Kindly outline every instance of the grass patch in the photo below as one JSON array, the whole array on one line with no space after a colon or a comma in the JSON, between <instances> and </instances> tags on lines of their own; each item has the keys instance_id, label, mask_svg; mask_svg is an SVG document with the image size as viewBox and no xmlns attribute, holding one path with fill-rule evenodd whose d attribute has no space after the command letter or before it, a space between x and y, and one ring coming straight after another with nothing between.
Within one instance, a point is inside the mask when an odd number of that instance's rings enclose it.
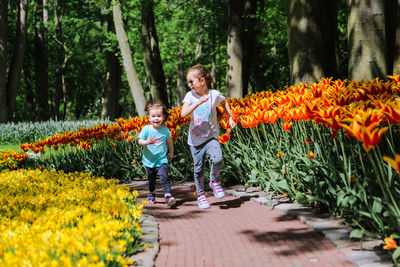
<instances>
[{"instance_id":1,"label":"grass patch","mask_svg":"<svg viewBox=\"0 0 400 267\"><path fill-rule=\"evenodd\" d=\"M0 149L3 150L11 149L19 152L23 152L19 145L20 144L0 144Z\"/></svg>"}]
</instances>

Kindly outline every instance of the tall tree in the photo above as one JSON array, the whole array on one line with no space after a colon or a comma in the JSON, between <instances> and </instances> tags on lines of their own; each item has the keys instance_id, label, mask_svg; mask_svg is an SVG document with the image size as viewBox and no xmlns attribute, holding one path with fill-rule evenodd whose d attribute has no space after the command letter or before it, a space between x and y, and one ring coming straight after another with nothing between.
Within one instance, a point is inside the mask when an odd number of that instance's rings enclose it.
<instances>
[{"instance_id":1,"label":"tall tree","mask_svg":"<svg viewBox=\"0 0 400 267\"><path fill-rule=\"evenodd\" d=\"M311 0L307 1L301 0L288 0L287 4L288 8L287 23L290 70L291 83L308 82L317 82L321 77L334 76L338 71L337 48L337 4L336 0L325 0L327 1Z\"/></svg>"},{"instance_id":2,"label":"tall tree","mask_svg":"<svg viewBox=\"0 0 400 267\"><path fill-rule=\"evenodd\" d=\"M177 106L181 106L185 95L185 85L186 87L185 80L185 75L183 67L184 56L183 55L183 51L180 45L178 48L178 63L177 68L178 66L177 75L177 96L175 105Z\"/></svg>"},{"instance_id":3,"label":"tall tree","mask_svg":"<svg viewBox=\"0 0 400 267\"><path fill-rule=\"evenodd\" d=\"M147 115L144 110L146 102L144 91L139 80L138 75L134 66L132 56L131 50L129 44L127 35L125 31L122 16L121 6L119 1L115 0L112 4L113 16L115 29L124 64L124 66L127 76L128 81L135 104L138 115L141 116Z\"/></svg>"},{"instance_id":4,"label":"tall tree","mask_svg":"<svg viewBox=\"0 0 400 267\"><path fill-rule=\"evenodd\" d=\"M153 4L153 0L146 0L142 2L142 26L141 31L143 46L144 61L146 70L147 78L150 85L150 90L152 95L153 101L164 104L165 106L169 107L169 103L168 96L166 89L165 77L161 59L158 40L157 33L155 25L154 17Z\"/></svg>"},{"instance_id":5,"label":"tall tree","mask_svg":"<svg viewBox=\"0 0 400 267\"><path fill-rule=\"evenodd\" d=\"M47 0L35 0L35 17L37 21L35 28L35 49L36 47L35 56L35 73L37 100L38 108L39 112L38 115L40 120L49 120L49 96L48 73L48 47L47 49L48 35L47 25L48 21L48 13Z\"/></svg>"},{"instance_id":6,"label":"tall tree","mask_svg":"<svg viewBox=\"0 0 400 267\"><path fill-rule=\"evenodd\" d=\"M64 73L64 64L65 56L64 43L62 31L62 21L63 15L62 17L63 8L62 1L58 0L54 0L55 24L55 35L56 39L55 46L55 85L54 83L55 91L53 97L53 102L55 114L57 118L64 119L64 115L60 109L60 104L64 99L63 94L65 90ZM66 105L66 103L63 104Z\"/></svg>"},{"instance_id":7,"label":"tall tree","mask_svg":"<svg viewBox=\"0 0 400 267\"><path fill-rule=\"evenodd\" d=\"M393 65L392 67L394 76L395 75L399 75L400 73L400 0L397 0L396 11L395 28L395 39L393 55Z\"/></svg>"},{"instance_id":8,"label":"tall tree","mask_svg":"<svg viewBox=\"0 0 400 267\"><path fill-rule=\"evenodd\" d=\"M26 35L27 27L26 27L28 7L28 0L20 0L18 7L18 16L16 28L16 34L14 46L14 51L13 56L11 61L8 75L7 88L8 119L8 121L12 121L15 108L16 104L16 98L19 85L21 78L21 74L23 66L24 57L26 40Z\"/></svg>"},{"instance_id":9,"label":"tall tree","mask_svg":"<svg viewBox=\"0 0 400 267\"><path fill-rule=\"evenodd\" d=\"M234 98L239 98L243 96L243 84L242 80L243 60L243 20L242 16L243 14L244 0L229 0L228 7L228 30L227 53L227 57L228 67L226 79L226 93L227 97Z\"/></svg>"},{"instance_id":10,"label":"tall tree","mask_svg":"<svg viewBox=\"0 0 400 267\"><path fill-rule=\"evenodd\" d=\"M116 57L117 52L107 50L106 55L106 80L102 96L102 107L101 118L104 119L109 118L107 119L113 120L118 116L120 91L122 81L121 80L122 69L119 61L117 55ZM107 25L107 30L113 33L114 29L111 16L108 16L109 19Z\"/></svg>"},{"instance_id":11,"label":"tall tree","mask_svg":"<svg viewBox=\"0 0 400 267\"><path fill-rule=\"evenodd\" d=\"M357 79L355 80L372 79L376 77L385 78L388 73L387 66L387 46L385 30L385 1L348 0L347 4L349 12L348 19L348 46L349 56L348 77L350 80Z\"/></svg>"},{"instance_id":12,"label":"tall tree","mask_svg":"<svg viewBox=\"0 0 400 267\"><path fill-rule=\"evenodd\" d=\"M8 118L7 95L7 86L6 88L7 80L7 54L8 32L8 0L2 0L0 3L0 123L6 122Z\"/></svg>"},{"instance_id":13,"label":"tall tree","mask_svg":"<svg viewBox=\"0 0 400 267\"><path fill-rule=\"evenodd\" d=\"M256 39L257 27L254 27L257 23L255 14L257 9L257 0L245 0L244 5L244 21L243 44L243 71L242 75L243 79L243 95L247 95L249 91L248 89L250 81L251 72L253 63L253 58L256 54L256 44L255 46Z\"/></svg>"}]
</instances>

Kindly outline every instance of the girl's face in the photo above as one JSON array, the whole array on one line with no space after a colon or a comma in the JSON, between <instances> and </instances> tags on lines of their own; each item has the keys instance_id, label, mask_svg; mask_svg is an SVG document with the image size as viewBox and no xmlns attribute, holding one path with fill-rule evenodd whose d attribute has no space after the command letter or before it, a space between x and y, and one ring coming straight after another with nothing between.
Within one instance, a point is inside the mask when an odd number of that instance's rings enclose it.
<instances>
[{"instance_id":1,"label":"girl's face","mask_svg":"<svg viewBox=\"0 0 400 267\"><path fill-rule=\"evenodd\" d=\"M197 94L201 96L208 93L208 90L206 81L204 77L198 77L198 72L196 71L190 71L187 75L187 84L191 90L192 90Z\"/></svg>"},{"instance_id":2,"label":"girl's face","mask_svg":"<svg viewBox=\"0 0 400 267\"><path fill-rule=\"evenodd\" d=\"M149 110L148 119L153 127L153 128L158 129L160 129L162 126L164 119L164 114L162 108L152 108Z\"/></svg>"}]
</instances>

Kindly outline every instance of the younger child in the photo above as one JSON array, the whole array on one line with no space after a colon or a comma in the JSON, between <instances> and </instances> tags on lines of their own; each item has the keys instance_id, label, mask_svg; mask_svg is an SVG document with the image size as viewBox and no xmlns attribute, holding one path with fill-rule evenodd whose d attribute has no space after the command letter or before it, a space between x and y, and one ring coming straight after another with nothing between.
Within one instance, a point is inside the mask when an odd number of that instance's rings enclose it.
<instances>
[{"instance_id":1,"label":"younger child","mask_svg":"<svg viewBox=\"0 0 400 267\"><path fill-rule=\"evenodd\" d=\"M222 164L222 152L218 141L217 106L222 104L226 115L228 116L230 127L234 128L236 124L231 115L229 104L218 90L210 89L211 83L211 74L203 65L196 65L189 69L186 76L188 85L191 90L186 95L183 101L183 105L181 113L182 117L185 117L191 113L191 120L189 128L188 142L192 155L194 163L194 180L198 197L197 202L200 209L211 208L205 196L204 185L204 164L207 153L210 157L211 163L210 183L208 184L213 191L215 197L220 199L224 197L224 192L219 182L219 177Z\"/></svg>"},{"instance_id":2,"label":"younger child","mask_svg":"<svg viewBox=\"0 0 400 267\"><path fill-rule=\"evenodd\" d=\"M170 184L170 180L168 174L168 160L172 160L174 153L174 149L170 131L167 127L163 124L169 115L165 106L160 104L149 102L145 108L150 124L143 127L138 136L138 143L144 147L142 161L146 169L148 180L149 193L148 196L148 204L155 204L155 190L156 176L159 175L163 190L165 199L165 204L169 207L173 206L176 202L175 198L171 195Z\"/></svg>"}]
</instances>

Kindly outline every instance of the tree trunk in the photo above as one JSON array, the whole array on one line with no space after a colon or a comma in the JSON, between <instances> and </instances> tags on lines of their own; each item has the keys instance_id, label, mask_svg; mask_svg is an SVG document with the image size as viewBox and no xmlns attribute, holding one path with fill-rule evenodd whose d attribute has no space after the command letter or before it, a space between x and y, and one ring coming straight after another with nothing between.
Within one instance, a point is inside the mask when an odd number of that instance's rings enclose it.
<instances>
[{"instance_id":1,"label":"tree trunk","mask_svg":"<svg viewBox=\"0 0 400 267\"><path fill-rule=\"evenodd\" d=\"M23 70L25 89L26 94L25 95L26 111L27 111L25 116L24 119L28 121L35 120L37 120L36 116L35 107L36 107L35 102L35 96L33 92L32 84L33 84L31 76L31 70L29 67L29 63L25 61L24 63ZM26 57L28 58L30 55Z\"/></svg>"},{"instance_id":2,"label":"tree trunk","mask_svg":"<svg viewBox=\"0 0 400 267\"><path fill-rule=\"evenodd\" d=\"M113 120L119 116L119 100L121 84L121 75L122 71L121 66L115 52L106 51L106 70L107 68L105 86L103 90L102 103L102 107L101 118ZM109 20L107 26L108 24L108 30L109 32L113 31L113 26L112 21Z\"/></svg>"},{"instance_id":3,"label":"tree trunk","mask_svg":"<svg viewBox=\"0 0 400 267\"><path fill-rule=\"evenodd\" d=\"M180 45L179 44L178 53L178 66L177 85L177 100L176 106L180 106L183 104L182 102L184 98L186 90L185 89L186 84L185 83L185 75L183 67L183 61L184 57L183 55L183 51Z\"/></svg>"},{"instance_id":4,"label":"tree trunk","mask_svg":"<svg viewBox=\"0 0 400 267\"><path fill-rule=\"evenodd\" d=\"M196 37L196 42L195 55L194 57L196 61L200 59L203 53L203 44L204 40L203 39L203 34L204 28L201 24L198 29L198 33Z\"/></svg>"},{"instance_id":5,"label":"tree trunk","mask_svg":"<svg viewBox=\"0 0 400 267\"><path fill-rule=\"evenodd\" d=\"M117 0L113 5L113 14L114 24L118 41L120 48L128 81L138 114L140 116L145 116L146 114L144 110L146 103L146 99L144 95L144 91L141 85L136 71L133 63L131 50L129 44L127 35L125 31L122 19L122 15L120 3Z\"/></svg>"},{"instance_id":6,"label":"tree trunk","mask_svg":"<svg viewBox=\"0 0 400 267\"><path fill-rule=\"evenodd\" d=\"M166 89L165 77L162 65L156 29L154 19L153 5L153 1L148 0L146 1L142 1L142 26L141 31L144 50L144 60L147 77L148 81L150 85L150 90L152 95L153 101L163 104L167 107L169 107L168 95Z\"/></svg>"},{"instance_id":7,"label":"tree trunk","mask_svg":"<svg viewBox=\"0 0 400 267\"><path fill-rule=\"evenodd\" d=\"M62 114L60 108L61 101L65 98L63 98L64 76L64 58L65 60L64 42L62 32L62 1L58 0L54 0L55 22L55 31L56 35L55 50L55 90L53 99L54 110L57 117L62 119L66 118ZM66 105L66 103L63 104Z\"/></svg>"},{"instance_id":8,"label":"tree trunk","mask_svg":"<svg viewBox=\"0 0 400 267\"><path fill-rule=\"evenodd\" d=\"M321 1L317 0L303 1L305 0L288 0L288 20L287 24L288 38L288 49L289 55L291 83L295 84L300 82L307 83L317 82L323 77L335 76L338 70L337 53L337 4L336 0Z\"/></svg>"},{"instance_id":9,"label":"tree trunk","mask_svg":"<svg viewBox=\"0 0 400 267\"><path fill-rule=\"evenodd\" d=\"M349 55L348 78L351 80L356 80L373 79L377 77L381 78L385 78L388 72L387 69L387 53L385 27L385 1L348 0L347 2L349 11L348 22L348 47Z\"/></svg>"},{"instance_id":10,"label":"tree trunk","mask_svg":"<svg viewBox=\"0 0 400 267\"><path fill-rule=\"evenodd\" d=\"M211 88L213 88L217 89L218 87L216 78L217 76L216 69L216 54L217 53L213 52L211 58L211 73L212 79L211 84Z\"/></svg>"},{"instance_id":11,"label":"tree trunk","mask_svg":"<svg viewBox=\"0 0 400 267\"><path fill-rule=\"evenodd\" d=\"M393 56L394 60L393 65L393 75L399 75L400 73L400 0L397 1L396 17L396 21L395 26L396 24L395 35L395 40Z\"/></svg>"},{"instance_id":12,"label":"tree trunk","mask_svg":"<svg viewBox=\"0 0 400 267\"><path fill-rule=\"evenodd\" d=\"M245 17L244 24L244 28L245 30L243 34L243 71L242 75L243 83L243 95L247 95L249 92L249 86L253 60L253 56L256 48L255 43L255 39L257 30L256 23L254 16L257 10L257 0L245 0L244 7L244 13Z\"/></svg>"},{"instance_id":13,"label":"tree trunk","mask_svg":"<svg viewBox=\"0 0 400 267\"><path fill-rule=\"evenodd\" d=\"M12 121L15 109L16 103L16 98L20 82L23 65L25 51L26 37L26 32L27 30L26 25L28 8L28 4L27 0L20 0L18 8L18 18L16 28L16 33L14 51L13 57L10 66L8 75L7 90L8 119L8 121Z\"/></svg>"},{"instance_id":14,"label":"tree trunk","mask_svg":"<svg viewBox=\"0 0 400 267\"><path fill-rule=\"evenodd\" d=\"M36 55L35 60L35 71L36 89L39 120L49 120L49 107L48 102L49 98L48 85L48 57L47 46L48 32L45 26L48 21L47 0L35 0L35 17L37 21L35 29L35 33L36 37L35 44Z\"/></svg>"},{"instance_id":15,"label":"tree trunk","mask_svg":"<svg viewBox=\"0 0 400 267\"><path fill-rule=\"evenodd\" d=\"M226 81L226 93L227 97L232 98L239 98L243 96L242 78L243 58L243 45L242 41L243 33L243 21L242 17L243 11L243 0L229 0L228 7L228 35L227 48L228 60L227 58L228 67Z\"/></svg>"},{"instance_id":16,"label":"tree trunk","mask_svg":"<svg viewBox=\"0 0 400 267\"><path fill-rule=\"evenodd\" d=\"M8 0L1 0L0 3L0 123L6 123L8 118L7 95L7 86L6 88L7 80L7 54L8 32Z\"/></svg>"}]
</instances>

